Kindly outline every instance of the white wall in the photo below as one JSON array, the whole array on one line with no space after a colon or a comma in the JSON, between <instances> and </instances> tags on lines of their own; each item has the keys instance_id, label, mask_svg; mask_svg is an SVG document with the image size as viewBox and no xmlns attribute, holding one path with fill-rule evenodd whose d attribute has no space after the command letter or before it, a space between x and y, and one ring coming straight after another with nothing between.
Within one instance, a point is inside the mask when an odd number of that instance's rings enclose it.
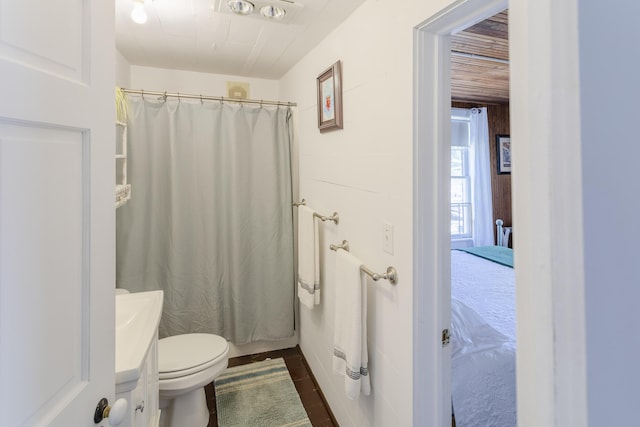
<instances>
[{"instance_id":1,"label":"white wall","mask_svg":"<svg viewBox=\"0 0 640 427\"><path fill-rule=\"evenodd\" d=\"M146 67L133 65L131 69L131 84L129 88L173 93L198 94L216 96L227 96L226 82L229 81L250 83L249 99L278 100L279 90L279 82L275 80L241 77L197 72Z\"/></svg>"},{"instance_id":2,"label":"white wall","mask_svg":"<svg viewBox=\"0 0 640 427\"><path fill-rule=\"evenodd\" d=\"M130 65L127 59L116 49L116 74L115 72L116 80L116 85L119 87L128 88L130 85L131 76L130 71Z\"/></svg>"},{"instance_id":3,"label":"white wall","mask_svg":"<svg viewBox=\"0 0 640 427\"><path fill-rule=\"evenodd\" d=\"M640 227L634 213L640 211L640 195L637 172L640 149L637 122L637 103L640 98L637 71L640 64L639 57L637 19L640 14L640 6L636 1L622 0L605 5L597 1L578 1L578 15L580 34L580 74L582 154L583 178L585 294L587 341L588 411L590 425L621 425L637 417L640 376L640 337L636 328L640 323L640 269L638 243L640 236Z\"/></svg>"},{"instance_id":4,"label":"white wall","mask_svg":"<svg viewBox=\"0 0 640 427\"><path fill-rule=\"evenodd\" d=\"M635 21L640 12L638 2L622 0L604 5L599 0L528 0L523 2L512 2L510 9L511 100L513 153L514 224L518 230L516 260L518 357L517 362L519 426L595 426L624 424L637 417L640 347L635 325L639 324L640 274L637 245L640 229L632 214L640 209L636 172L640 148L638 144L635 105L640 94L636 73L639 63L637 52L638 31Z\"/></svg>"},{"instance_id":5,"label":"white wall","mask_svg":"<svg viewBox=\"0 0 640 427\"><path fill-rule=\"evenodd\" d=\"M357 9L345 22L285 75L281 81L281 98L299 102L296 111L297 137L300 165L300 196L306 199L310 207L323 214L340 213L340 225L329 223L321 225L321 275L322 303L312 311L300 308L300 345L338 421L341 426L412 426L412 330L413 312L412 242L413 52L413 27L445 6L447 2L404 1L402 7L392 0L370 0ZM334 326L334 277L335 254L328 249L329 244L341 242L344 238L349 241L352 253L373 270L383 273L389 265L396 266L400 282L395 288L384 280L369 286L368 319L368 341L373 395L352 402L345 397L342 379L331 373L331 357ZM316 77L337 60L342 60L343 82L344 129L320 134L317 128ZM382 250L382 229L384 221L393 224L395 235L393 256Z\"/></svg>"}]
</instances>

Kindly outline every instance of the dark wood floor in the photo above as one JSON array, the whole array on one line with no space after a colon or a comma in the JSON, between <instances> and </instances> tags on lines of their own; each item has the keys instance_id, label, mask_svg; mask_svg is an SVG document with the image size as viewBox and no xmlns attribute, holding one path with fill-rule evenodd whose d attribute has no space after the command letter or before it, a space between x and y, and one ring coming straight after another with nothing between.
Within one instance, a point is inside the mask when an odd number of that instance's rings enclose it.
<instances>
[{"instance_id":1,"label":"dark wood floor","mask_svg":"<svg viewBox=\"0 0 640 427\"><path fill-rule=\"evenodd\" d=\"M298 345L293 348L268 352L252 355L233 358L229 359L229 367L243 365L264 360L268 358L274 359L282 357L285 362L295 386L300 396L303 405L311 422L314 427L339 427L334 417L325 401L324 397L314 378ZM205 387L207 402L210 412L210 419L208 427L218 427L215 394L213 382Z\"/></svg>"}]
</instances>

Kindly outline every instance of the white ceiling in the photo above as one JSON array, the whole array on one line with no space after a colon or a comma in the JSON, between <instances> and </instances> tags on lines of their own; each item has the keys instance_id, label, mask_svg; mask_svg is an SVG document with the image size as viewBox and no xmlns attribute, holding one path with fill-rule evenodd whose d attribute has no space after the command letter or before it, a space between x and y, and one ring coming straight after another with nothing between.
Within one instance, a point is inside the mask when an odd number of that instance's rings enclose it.
<instances>
[{"instance_id":1,"label":"white ceiling","mask_svg":"<svg viewBox=\"0 0 640 427\"><path fill-rule=\"evenodd\" d=\"M134 0L116 0L116 45L121 54L133 65L186 70L271 79L279 79L312 48L349 16L365 0L258 0L252 1L256 6L253 13L247 16L236 15L229 11L226 0L145 0L145 9L149 18L145 24L135 24L130 17ZM284 8L287 12L284 18L278 21L264 17L259 13L260 7L271 4Z\"/></svg>"}]
</instances>

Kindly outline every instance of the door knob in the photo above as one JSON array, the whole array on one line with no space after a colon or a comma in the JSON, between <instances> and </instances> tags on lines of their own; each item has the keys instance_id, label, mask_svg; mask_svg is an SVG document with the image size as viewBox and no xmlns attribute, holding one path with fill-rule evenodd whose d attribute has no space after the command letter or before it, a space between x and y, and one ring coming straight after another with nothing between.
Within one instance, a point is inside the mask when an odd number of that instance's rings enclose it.
<instances>
[{"instance_id":1,"label":"door knob","mask_svg":"<svg viewBox=\"0 0 640 427\"><path fill-rule=\"evenodd\" d=\"M128 404L125 398L117 399L113 406L110 406L108 401L106 398L102 398L96 407L94 415L94 423L99 423L105 418L109 418L109 422L110 426L117 426L125 419Z\"/></svg>"}]
</instances>

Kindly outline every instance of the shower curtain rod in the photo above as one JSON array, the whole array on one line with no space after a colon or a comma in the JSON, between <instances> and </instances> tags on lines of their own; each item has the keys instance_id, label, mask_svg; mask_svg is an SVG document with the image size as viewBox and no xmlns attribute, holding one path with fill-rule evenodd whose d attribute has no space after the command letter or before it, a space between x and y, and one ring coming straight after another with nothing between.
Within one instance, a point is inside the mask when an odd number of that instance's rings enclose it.
<instances>
[{"instance_id":1,"label":"shower curtain rod","mask_svg":"<svg viewBox=\"0 0 640 427\"><path fill-rule=\"evenodd\" d=\"M162 99L166 100L167 97L173 97L189 99L198 99L202 101L206 100L225 101L243 103L248 103L264 105L272 105L296 107L298 103L276 101L260 100L236 98L229 97L197 95L191 94L171 93L155 91L138 90L121 88L125 93L135 94L146 95L158 96Z\"/></svg>"}]
</instances>

